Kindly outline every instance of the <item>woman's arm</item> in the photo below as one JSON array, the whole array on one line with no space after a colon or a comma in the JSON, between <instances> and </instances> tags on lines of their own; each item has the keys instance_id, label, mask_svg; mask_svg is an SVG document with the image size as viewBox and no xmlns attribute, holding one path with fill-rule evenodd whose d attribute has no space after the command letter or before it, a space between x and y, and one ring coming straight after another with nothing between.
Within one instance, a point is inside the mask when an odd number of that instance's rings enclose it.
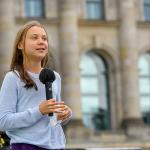
<instances>
[{"instance_id":1,"label":"woman's arm","mask_svg":"<svg viewBox=\"0 0 150 150\"><path fill-rule=\"evenodd\" d=\"M61 112L63 113L58 113L57 118L58 116L58 120L61 120L63 125L65 124L71 119L72 115L72 111L70 107L66 105L65 106L65 107L63 111ZM61 78L59 74L55 72L56 77L57 81L58 90L57 95L57 100L60 101L61 101Z\"/></svg>"},{"instance_id":2,"label":"woman's arm","mask_svg":"<svg viewBox=\"0 0 150 150\"><path fill-rule=\"evenodd\" d=\"M7 73L2 84L2 86L0 92L0 130L13 130L18 128L27 127L32 125L38 121L43 116L39 110L39 106L32 108L25 110L27 111L20 112L16 112L17 104L17 98L18 100L17 91L17 83L18 77L12 72L8 72L10 73Z\"/></svg>"}]
</instances>

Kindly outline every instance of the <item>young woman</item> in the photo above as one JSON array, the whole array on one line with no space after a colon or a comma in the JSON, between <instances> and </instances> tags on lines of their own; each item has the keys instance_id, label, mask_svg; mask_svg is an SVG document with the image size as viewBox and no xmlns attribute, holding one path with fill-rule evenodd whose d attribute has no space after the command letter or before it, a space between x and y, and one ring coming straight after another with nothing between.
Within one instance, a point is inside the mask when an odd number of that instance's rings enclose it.
<instances>
[{"instance_id":1,"label":"young woman","mask_svg":"<svg viewBox=\"0 0 150 150\"><path fill-rule=\"evenodd\" d=\"M58 149L63 149L65 146L65 138L64 133L62 129L61 124L66 121L71 117L71 109L61 101L60 97L61 85L60 77L58 73L54 72L56 78L52 84L53 94L53 99L46 100L45 91L45 85L41 83L39 79L39 75L41 71L46 65L48 61L48 37L46 32L43 26L39 22L35 21L31 21L23 26L18 32L15 40L14 47L13 55L10 67L10 71L6 75L3 82L0 93L0 130L6 131L6 133L10 138L11 150L35 150ZM57 114L57 123L55 126L51 126L49 113L53 113Z\"/></svg>"}]
</instances>

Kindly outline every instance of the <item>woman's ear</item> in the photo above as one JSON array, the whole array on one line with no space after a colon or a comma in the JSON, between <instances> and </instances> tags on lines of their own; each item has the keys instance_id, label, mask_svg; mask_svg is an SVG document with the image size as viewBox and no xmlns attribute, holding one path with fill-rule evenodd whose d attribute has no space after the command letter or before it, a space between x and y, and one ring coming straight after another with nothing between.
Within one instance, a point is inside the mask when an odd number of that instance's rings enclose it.
<instances>
[{"instance_id":1,"label":"woman's ear","mask_svg":"<svg viewBox=\"0 0 150 150\"><path fill-rule=\"evenodd\" d=\"M16 47L21 50L23 49L23 47L22 42L19 42L18 46Z\"/></svg>"}]
</instances>

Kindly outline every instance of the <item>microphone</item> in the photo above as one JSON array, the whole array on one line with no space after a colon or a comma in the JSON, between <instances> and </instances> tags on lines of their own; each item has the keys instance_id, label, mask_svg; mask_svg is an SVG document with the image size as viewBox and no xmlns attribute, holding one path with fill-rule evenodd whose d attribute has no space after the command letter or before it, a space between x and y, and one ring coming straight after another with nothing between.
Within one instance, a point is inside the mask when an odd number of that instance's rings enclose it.
<instances>
[{"instance_id":1,"label":"microphone","mask_svg":"<svg viewBox=\"0 0 150 150\"><path fill-rule=\"evenodd\" d=\"M53 98L52 91L52 84L55 79L55 75L53 71L47 68L43 68L45 69L42 69L41 73L40 71L39 79L44 85L45 83L46 96L46 100L51 99ZM50 113L49 116L53 116L53 113Z\"/></svg>"}]
</instances>

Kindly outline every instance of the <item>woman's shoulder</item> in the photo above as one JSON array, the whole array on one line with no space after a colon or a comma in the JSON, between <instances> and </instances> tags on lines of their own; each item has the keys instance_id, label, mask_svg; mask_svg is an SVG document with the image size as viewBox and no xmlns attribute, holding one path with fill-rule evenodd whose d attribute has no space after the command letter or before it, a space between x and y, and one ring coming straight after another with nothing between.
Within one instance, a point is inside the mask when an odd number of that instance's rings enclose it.
<instances>
[{"instance_id":1,"label":"woman's shoulder","mask_svg":"<svg viewBox=\"0 0 150 150\"><path fill-rule=\"evenodd\" d=\"M54 70L54 73L57 80L57 77L60 81L61 78L59 73Z\"/></svg>"},{"instance_id":2,"label":"woman's shoulder","mask_svg":"<svg viewBox=\"0 0 150 150\"><path fill-rule=\"evenodd\" d=\"M10 79L18 79L19 78L19 74L16 70L14 71L8 71L5 76L5 78Z\"/></svg>"},{"instance_id":3,"label":"woman's shoulder","mask_svg":"<svg viewBox=\"0 0 150 150\"><path fill-rule=\"evenodd\" d=\"M2 83L2 87L4 85L13 85L13 86L17 85L19 77L14 71L8 71L5 75Z\"/></svg>"}]
</instances>

